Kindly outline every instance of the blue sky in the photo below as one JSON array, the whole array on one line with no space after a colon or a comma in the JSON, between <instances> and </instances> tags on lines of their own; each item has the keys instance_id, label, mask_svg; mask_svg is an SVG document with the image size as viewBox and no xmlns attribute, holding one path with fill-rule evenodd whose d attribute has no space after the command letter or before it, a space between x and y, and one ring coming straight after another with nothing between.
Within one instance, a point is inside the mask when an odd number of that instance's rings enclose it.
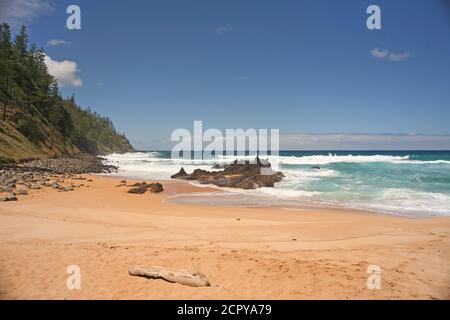
<instances>
[{"instance_id":1,"label":"blue sky","mask_svg":"<svg viewBox=\"0 0 450 320\"><path fill-rule=\"evenodd\" d=\"M62 89L64 95L75 94L79 103L111 118L119 130L125 133L138 148L155 148L169 138L173 128L192 128L193 120L203 120L205 128L279 128L281 133L394 134L450 135L450 7L445 0L349 1L240 1L236 0L218 1L60 1L28 0L0 0L0 6L27 5L22 16L3 10L0 17L16 24L23 22L28 25L31 39L44 46L49 56L56 63L67 60L77 64L72 64ZM66 9L72 3L81 7L82 30L70 30L65 28ZM372 3L381 7L382 30L369 31L366 27L366 9Z\"/></svg>"}]
</instances>

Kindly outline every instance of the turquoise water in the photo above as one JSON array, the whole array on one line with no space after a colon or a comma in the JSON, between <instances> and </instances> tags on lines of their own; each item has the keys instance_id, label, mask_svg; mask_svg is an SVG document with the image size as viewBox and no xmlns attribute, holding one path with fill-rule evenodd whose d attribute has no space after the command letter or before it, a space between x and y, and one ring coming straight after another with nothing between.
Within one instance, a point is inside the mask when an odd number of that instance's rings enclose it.
<instances>
[{"instance_id":1,"label":"turquoise water","mask_svg":"<svg viewBox=\"0 0 450 320\"><path fill-rule=\"evenodd\" d=\"M281 151L278 156L266 157L285 174L286 178L274 188L263 188L256 190L226 190L235 197L238 201L257 204L319 204L352 207L371 210L386 213L419 216L450 215L450 151ZM142 152L122 155L110 155L108 158L110 162L119 166L121 170L119 174L136 178L155 179L167 179L182 166L189 172L197 168L210 169L214 163L230 162L234 158L221 156L200 162L174 160L170 159L170 152Z\"/></svg>"},{"instance_id":2,"label":"turquoise water","mask_svg":"<svg viewBox=\"0 0 450 320\"><path fill-rule=\"evenodd\" d=\"M292 156L299 159L298 164L281 164L279 168L289 172L290 179L281 184L279 188L309 192L312 199L319 200L326 202L393 213L399 212L415 214L450 215L450 152L444 152L347 152L341 152L324 154L297 152L280 153L280 156ZM311 165L319 165L320 169L312 169Z\"/></svg>"}]
</instances>

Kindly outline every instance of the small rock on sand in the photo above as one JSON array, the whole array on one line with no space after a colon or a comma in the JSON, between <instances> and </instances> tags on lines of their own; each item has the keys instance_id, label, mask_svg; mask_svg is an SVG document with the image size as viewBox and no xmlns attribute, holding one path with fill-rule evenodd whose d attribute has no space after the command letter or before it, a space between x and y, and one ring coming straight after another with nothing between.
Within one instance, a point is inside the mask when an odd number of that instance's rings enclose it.
<instances>
[{"instance_id":1,"label":"small rock on sand","mask_svg":"<svg viewBox=\"0 0 450 320\"><path fill-rule=\"evenodd\" d=\"M1 197L0 198L0 202L17 201L17 198L14 193L12 193L5 196Z\"/></svg>"}]
</instances>

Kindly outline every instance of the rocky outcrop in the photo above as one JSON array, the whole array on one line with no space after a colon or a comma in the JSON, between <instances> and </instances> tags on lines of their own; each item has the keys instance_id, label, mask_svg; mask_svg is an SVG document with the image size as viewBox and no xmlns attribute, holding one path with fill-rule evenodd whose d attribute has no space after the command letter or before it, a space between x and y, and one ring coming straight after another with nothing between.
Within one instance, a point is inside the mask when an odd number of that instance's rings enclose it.
<instances>
[{"instance_id":1,"label":"rocky outcrop","mask_svg":"<svg viewBox=\"0 0 450 320\"><path fill-rule=\"evenodd\" d=\"M186 173L183 168L176 174L171 177L186 180L195 180L202 184L213 184L220 187L225 187L247 189L254 189L264 187L274 187L274 184L281 181L284 176L282 172L273 171L269 162L260 160L258 156L253 164L248 161L241 163L236 160L231 164L222 165L222 171L209 171L200 169L196 169L190 174Z\"/></svg>"}]
</instances>

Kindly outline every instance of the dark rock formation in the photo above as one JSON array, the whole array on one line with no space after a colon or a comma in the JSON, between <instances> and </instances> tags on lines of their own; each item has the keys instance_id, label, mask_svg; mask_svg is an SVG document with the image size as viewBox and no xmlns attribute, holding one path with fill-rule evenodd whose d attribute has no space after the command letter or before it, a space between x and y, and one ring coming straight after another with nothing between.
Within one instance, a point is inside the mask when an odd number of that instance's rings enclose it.
<instances>
[{"instance_id":1,"label":"dark rock formation","mask_svg":"<svg viewBox=\"0 0 450 320\"><path fill-rule=\"evenodd\" d=\"M183 177L188 175L185 171L183 167L181 167L180 171L177 173L171 176L171 178L175 179Z\"/></svg>"},{"instance_id":2,"label":"dark rock formation","mask_svg":"<svg viewBox=\"0 0 450 320\"><path fill-rule=\"evenodd\" d=\"M200 169L196 169L190 174L186 173L183 168L176 174L171 177L186 180L195 180L203 184L213 184L220 187L226 187L246 189L254 189L262 187L274 187L275 182L280 182L284 176L282 172L276 172L271 169L271 164L268 162L263 162L257 157L255 163L250 163L247 159L244 163L240 163L236 160L231 164L224 165L222 171L208 171Z\"/></svg>"}]
</instances>

